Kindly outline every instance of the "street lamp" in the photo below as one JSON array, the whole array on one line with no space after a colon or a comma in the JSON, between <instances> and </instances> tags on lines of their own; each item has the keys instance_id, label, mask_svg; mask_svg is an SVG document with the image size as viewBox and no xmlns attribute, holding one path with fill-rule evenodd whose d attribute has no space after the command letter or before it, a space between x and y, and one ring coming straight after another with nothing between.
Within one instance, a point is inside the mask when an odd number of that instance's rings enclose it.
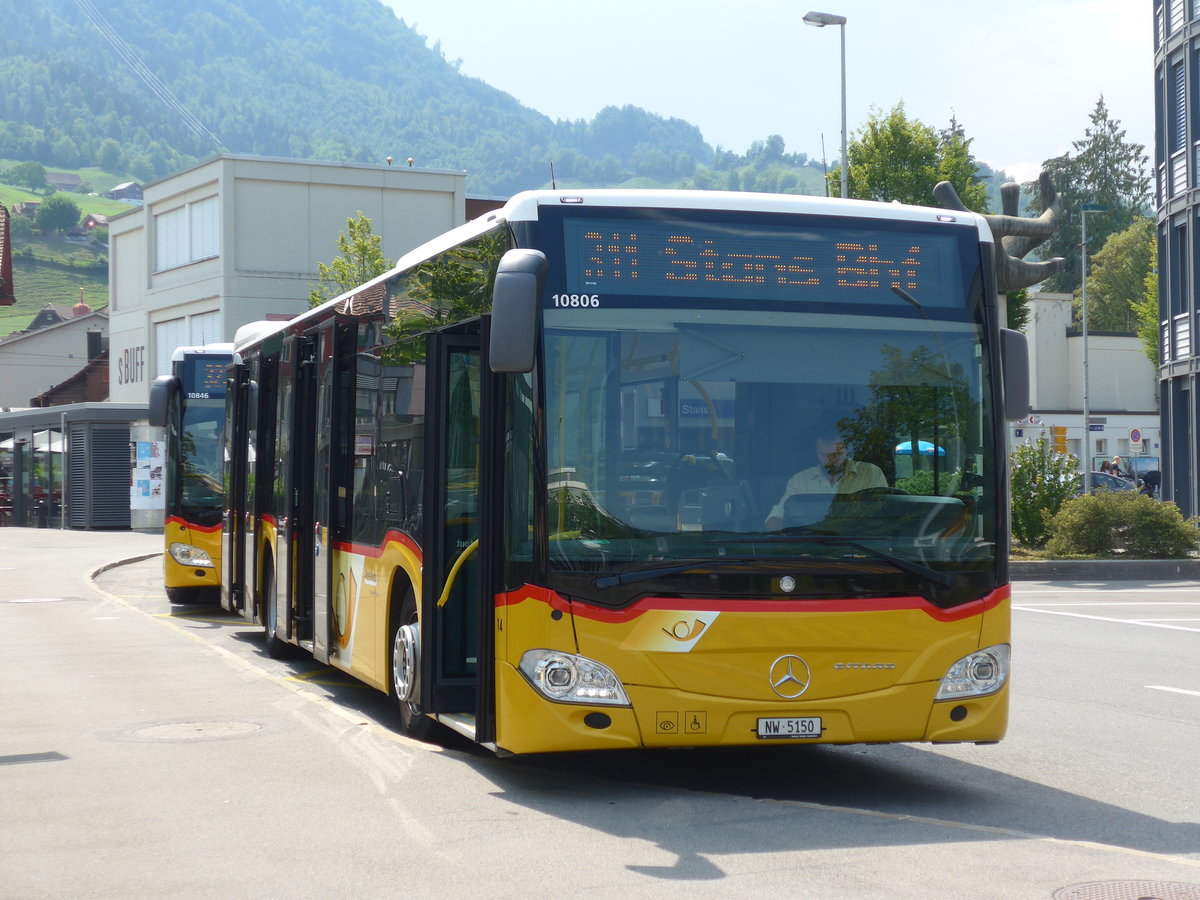
<instances>
[{"instance_id":1,"label":"street lamp","mask_svg":"<svg viewBox=\"0 0 1200 900\"><path fill-rule=\"evenodd\" d=\"M1091 448L1091 429L1089 400L1088 349L1088 338L1087 275L1088 245L1087 234L1087 214L1106 211L1108 207L1101 204L1081 204L1081 329L1083 345L1083 373L1082 392L1084 469L1083 470L1083 493L1090 494Z\"/></svg>"},{"instance_id":2,"label":"street lamp","mask_svg":"<svg viewBox=\"0 0 1200 900\"><path fill-rule=\"evenodd\" d=\"M846 17L822 12L810 11L804 15L803 20L807 25L822 28L828 25L840 25L841 51L841 198L848 198L847 122L846 99L846 74L845 33Z\"/></svg>"}]
</instances>

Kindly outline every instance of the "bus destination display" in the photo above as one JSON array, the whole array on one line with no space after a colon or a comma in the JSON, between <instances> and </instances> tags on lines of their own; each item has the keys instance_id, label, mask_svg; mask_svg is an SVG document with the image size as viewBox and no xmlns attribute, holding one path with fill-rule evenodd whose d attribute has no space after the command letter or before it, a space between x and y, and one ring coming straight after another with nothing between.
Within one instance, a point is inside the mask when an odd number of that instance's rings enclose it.
<instances>
[{"instance_id":1,"label":"bus destination display","mask_svg":"<svg viewBox=\"0 0 1200 900\"><path fill-rule=\"evenodd\" d=\"M900 232L832 226L810 227L721 225L568 218L564 223L569 288L592 295L656 295L771 300L874 302L894 302L893 287L909 292L928 305L956 305L954 293L959 267L956 236L909 231Z\"/></svg>"},{"instance_id":2,"label":"bus destination display","mask_svg":"<svg viewBox=\"0 0 1200 900\"><path fill-rule=\"evenodd\" d=\"M229 362L229 357L194 357L187 359L189 371L185 375L183 389L190 399L211 399L224 398L226 391L226 368Z\"/></svg>"}]
</instances>

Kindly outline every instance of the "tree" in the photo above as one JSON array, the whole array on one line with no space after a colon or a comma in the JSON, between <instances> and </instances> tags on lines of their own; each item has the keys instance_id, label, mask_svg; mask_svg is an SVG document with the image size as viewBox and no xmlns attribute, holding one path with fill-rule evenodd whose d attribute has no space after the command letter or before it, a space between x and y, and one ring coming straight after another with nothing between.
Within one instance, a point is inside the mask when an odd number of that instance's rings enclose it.
<instances>
[{"instance_id":1,"label":"tree","mask_svg":"<svg viewBox=\"0 0 1200 900\"><path fill-rule=\"evenodd\" d=\"M1153 220L1141 217L1125 230L1111 235L1105 242L1102 249L1090 260L1087 281L1089 329L1108 332L1135 333L1138 318L1133 306L1144 298L1145 280L1155 260L1155 232Z\"/></svg>"},{"instance_id":2,"label":"tree","mask_svg":"<svg viewBox=\"0 0 1200 900\"><path fill-rule=\"evenodd\" d=\"M1010 290L1004 295L1006 300L1006 315L1007 327L1013 330L1024 331L1029 319L1028 298L1028 291L1024 287L1016 290Z\"/></svg>"},{"instance_id":3,"label":"tree","mask_svg":"<svg viewBox=\"0 0 1200 900\"><path fill-rule=\"evenodd\" d=\"M348 233L340 233L337 242L337 248L341 255L327 264L318 262L318 273L320 284L310 289L310 307L315 307L330 299L361 285L394 267L395 261L384 256L381 247L382 237L373 233L370 219L360 210L355 217L347 218Z\"/></svg>"},{"instance_id":4,"label":"tree","mask_svg":"<svg viewBox=\"0 0 1200 900\"><path fill-rule=\"evenodd\" d=\"M931 189L938 181L938 139L934 130L920 121L907 119L902 100L888 114L874 108L866 123L859 129L847 148L848 166L848 187L851 197L886 202L912 203L929 206L935 205ZM840 196L840 165L828 173L832 196Z\"/></svg>"},{"instance_id":5,"label":"tree","mask_svg":"<svg viewBox=\"0 0 1200 900\"><path fill-rule=\"evenodd\" d=\"M80 222L81 212L77 204L68 197L62 194L54 193L40 203L35 215L35 224L44 233L57 233L75 226Z\"/></svg>"},{"instance_id":6,"label":"tree","mask_svg":"<svg viewBox=\"0 0 1200 900\"><path fill-rule=\"evenodd\" d=\"M1057 453L1044 433L1035 440L1029 438L1014 448L1011 455L1011 528L1013 537L1030 547L1042 547L1049 536L1049 522L1067 500L1073 497L1080 480L1078 473L1078 459L1072 455Z\"/></svg>"},{"instance_id":7,"label":"tree","mask_svg":"<svg viewBox=\"0 0 1200 900\"><path fill-rule=\"evenodd\" d=\"M5 173L4 180L14 185L27 187L34 191L43 191L48 187L44 166L37 162L30 161L18 163Z\"/></svg>"},{"instance_id":8,"label":"tree","mask_svg":"<svg viewBox=\"0 0 1200 900\"><path fill-rule=\"evenodd\" d=\"M1070 198L1066 205L1076 211L1084 204L1098 204L1108 208L1088 216L1088 244L1099 248L1110 235L1128 228L1147 211L1150 200L1150 183L1144 146L1125 140L1126 132L1117 120L1111 119L1102 95L1090 116L1091 125L1082 140L1073 142L1074 156L1069 153L1045 161L1042 166L1051 176L1058 190ZM1060 271L1046 280L1045 289L1070 293L1079 286L1081 275L1080 245L1082 238L1081 217L1064 216L1056 233L1042 246L1043 257L1062 257L1066 262ZM1035 183L1025 184L1032 210L1039 213L1043 208Z\"/></svg>"},{"instance_id":9,"label":"tree","mask_svg":"<svg viewBox=\"0 0 1200 900\"><path fill-rule=\"evenodd\" d=\"M100 143L97 153L97 161L100 168L112 173L121 172L124 166L124 153L119 143L111 138L105 138Z\"/></svg>"},{"instance_id":10,"label":"tree","mask_svg":"<svg viewBox=\"0 0 1200 900\"><path fill-rule=\"evenodd\" d=\"M986 212L988 203L988 183L981 175L978 163L969 150L973 139L968 139L961 124L952 116L949 128L939 131L940 148L939 152L938 181L948 181L954 185L964 205L973 211Z\"/></svg>"},{"instance_id":11,"label":"tree","mask_svg":"<svg viewBox=\"0 0 1200 900\"><path fill-rule=\"evenodd\" d=\"M848 186L851 197L886 202L897 202L929 206L937 206L932 190L939 181L951 181L967 209L983 211L986 204L986 185L977 178L974 161L970 154L970 142L960 124L953 118L948 129L939 132L917 119L908 119L902 101L886 114L875 109L846 149L849 161ZM831 193L840 196L840 166L829 172L827 178Z\"/></svg>"},{"instance_id":12,"label":"tree","mask_svg":"<svg viewBox=\"0 0 1200 900\"><path fill-rule=\"evenodd\" d=\"M1132 304L1136 319L1135 329L1143 347L1143 351L1156 370L1160 363L1159 353L1160 325L1159 319L1160 307L1158 293L1157 244L1156 236L1152 234L1150 240L1152 259L1150 269L1145 278L1141 297Z\"/></svg>"}]
</instances>

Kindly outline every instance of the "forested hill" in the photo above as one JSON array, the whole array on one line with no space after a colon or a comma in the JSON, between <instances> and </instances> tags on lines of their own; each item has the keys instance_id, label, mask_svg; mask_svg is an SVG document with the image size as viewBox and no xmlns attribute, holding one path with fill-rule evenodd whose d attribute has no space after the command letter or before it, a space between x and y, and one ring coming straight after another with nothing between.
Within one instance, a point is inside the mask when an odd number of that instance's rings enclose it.
<instances>
[{"instance_id":1,"label":"forested hill","mask_svg":"<svg viewBox=\"0 0 1200 900\"><path fill-rule=\"evenodd\" d=\"M561 185L617 185L637 176L658 183L675 183L714 162L714 152L694 125L631 107L605 109L591 121L556 122L479 80L464 76L421 36L377 0L0 0L0 159L38 161L48 166L72 168L96 165L146 181L223 151L274 156L376 162L414 158L417 166L467 169L471 192L502 194L547 183L552 160ZM803 155L787 159L788 166L805 167Z\"/></svg>"}]
</instances>

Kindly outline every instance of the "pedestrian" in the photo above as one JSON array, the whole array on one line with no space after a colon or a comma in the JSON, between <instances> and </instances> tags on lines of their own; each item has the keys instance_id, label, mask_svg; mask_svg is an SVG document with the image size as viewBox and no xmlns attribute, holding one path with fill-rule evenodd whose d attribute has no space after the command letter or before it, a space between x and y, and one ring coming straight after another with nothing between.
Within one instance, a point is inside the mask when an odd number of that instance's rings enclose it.
<instances>
[{"instance_id":1,"label":"pedestrian","mask_svg":"<svg viewBox=\"0 0 1200 900\"><path fill-rule=\"evenodd\" d=\"M1122 460L1120 456L1117 455L1112 458L1109 470L1111 474L1120 477L1126 477L1126 476L1121 467Z\"/></svg>"},{"instance_id":2,"label":"pedestrian","mask_svg":"<svg viewBox=\"0 0 1200 900\"><path fill-rule=\"evenodd\" d=\"M1110 473L1111 471L1110 463L1106 460L1101 463L1100 470L1101 473Z\"/></svg>"}]
</instances>

